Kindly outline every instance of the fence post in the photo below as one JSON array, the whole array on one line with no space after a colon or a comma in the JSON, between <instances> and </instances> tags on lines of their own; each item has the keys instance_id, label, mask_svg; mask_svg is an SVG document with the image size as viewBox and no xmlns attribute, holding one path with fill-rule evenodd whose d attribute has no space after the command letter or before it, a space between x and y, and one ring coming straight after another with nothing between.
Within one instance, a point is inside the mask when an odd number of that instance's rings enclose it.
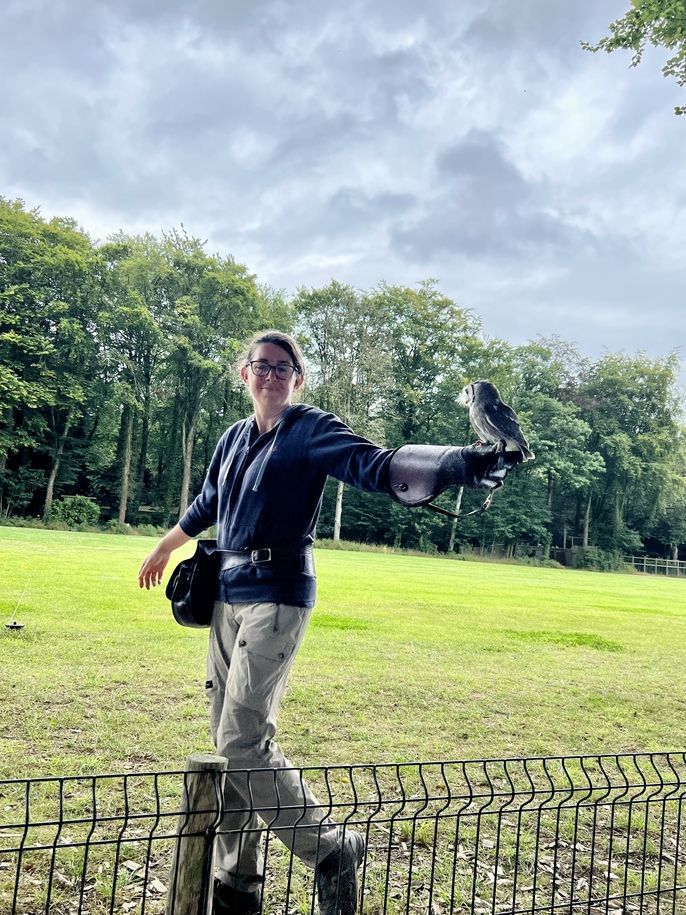
<instances>
[{"instance_id":1,"label":"fence post","mask_svg":"<svg viewBox=\"0 0 686 915\"><path fill-rule=\"evenodd\" d=\"M218 822L221 805L221 774L226 770L228 763L227 758L205 753L191 754L187 759L182 802L173 857L166 911L166 915L207 915L211 910L212 891L213 837L208 841L208 830Z\"/></svg>"}]
</instances>

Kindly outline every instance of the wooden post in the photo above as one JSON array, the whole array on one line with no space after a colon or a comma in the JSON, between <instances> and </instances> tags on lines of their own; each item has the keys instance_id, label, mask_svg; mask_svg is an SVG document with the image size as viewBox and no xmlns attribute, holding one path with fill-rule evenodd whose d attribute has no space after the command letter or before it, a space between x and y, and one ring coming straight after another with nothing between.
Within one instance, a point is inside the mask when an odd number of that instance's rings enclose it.
<instances>
[{"instance_id":1,"label":"wooden post","mask_svg":"<svg viewBox=\"0 0 686 915\"><path fill-rule=\"evenodd\" d=\"M212 898L213 841L208 841L207 830L213 825L217 825L221 803L221 773L227 770L227 758L210 754L199 753L188 756L184 781L184 791L173 857L166 911L166 915L207 915L211 912Z\"/></svg>"}]
</instances>

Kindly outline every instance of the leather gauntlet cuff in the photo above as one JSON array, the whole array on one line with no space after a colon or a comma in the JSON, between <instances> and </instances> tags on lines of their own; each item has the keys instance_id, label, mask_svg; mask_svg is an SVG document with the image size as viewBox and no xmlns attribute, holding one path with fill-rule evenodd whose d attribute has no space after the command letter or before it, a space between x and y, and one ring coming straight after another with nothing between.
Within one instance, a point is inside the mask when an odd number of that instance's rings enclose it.
<instances>
[{"instance_id":1,"label":"leather gauntlet cuff","mask_svg":"<svg viewBox=\"0 0 686 915\"><path fill-rule=\"evenodd\" d=\"M462 457L463 449L458 447L410 444L402 446L392 455L389 470L389 482L391 494L398 502L409 507L426 505L451 484L470 485L470 476L467 464Z\"/></svg>"}]
</instances>

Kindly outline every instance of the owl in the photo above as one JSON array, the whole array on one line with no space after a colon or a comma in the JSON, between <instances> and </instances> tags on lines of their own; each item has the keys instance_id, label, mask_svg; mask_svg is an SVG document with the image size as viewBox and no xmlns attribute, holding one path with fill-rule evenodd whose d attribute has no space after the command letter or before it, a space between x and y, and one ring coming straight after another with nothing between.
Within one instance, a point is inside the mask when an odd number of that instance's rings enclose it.
<instances>
[{"instance_id":1,"label":"owl","mask_svg":"<svg viewBox=\"0 0 686 915\"><path fill-rule=\"evenodd\" d=\"M468 384L458 397L458 403L469 408L470 422L480 441L487 444L500 445L504 451L521 451L523 461L531 460L535 458L523 434L516 414L513 409L503 402L495 385L490 382L481 380Z\"/></svg>"}]
</instances>

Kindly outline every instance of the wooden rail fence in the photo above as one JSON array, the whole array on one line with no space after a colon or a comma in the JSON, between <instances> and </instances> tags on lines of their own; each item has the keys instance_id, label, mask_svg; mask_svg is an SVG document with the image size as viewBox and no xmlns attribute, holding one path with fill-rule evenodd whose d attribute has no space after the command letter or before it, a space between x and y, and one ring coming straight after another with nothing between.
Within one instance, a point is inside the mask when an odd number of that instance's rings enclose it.
<instances>
[{"instance_id":1,"label":"wooden rail fence","mask_svg":"<svg viewBox=\"0 0 686 915\"><path fill-rule=\"evenodd\" d=\"M669 559L640 556L625 556L624 561L633 567L636 571L648 574L658 574L675 577L686 577L686 561Z\"/></svg>"}]
</instances>

